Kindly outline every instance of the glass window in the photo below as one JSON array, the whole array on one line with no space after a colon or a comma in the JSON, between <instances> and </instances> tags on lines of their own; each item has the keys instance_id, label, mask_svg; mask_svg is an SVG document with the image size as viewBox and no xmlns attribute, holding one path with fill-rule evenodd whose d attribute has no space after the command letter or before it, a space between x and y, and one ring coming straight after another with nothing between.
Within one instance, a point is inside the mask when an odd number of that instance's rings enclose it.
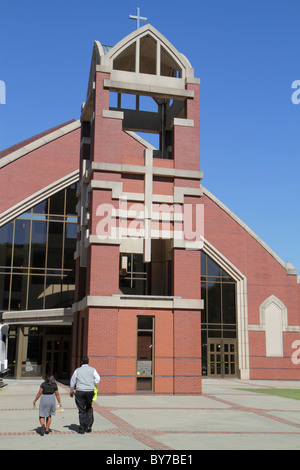
<instances>
[{"instance_id":1,"label":"glass window","mask_svg":"<svg viewBox=\"0 0 300 470\"><path fill-rule=\"evenodd\" d=\"M0 274L0 310L8 310L9 304L10 281L11 276L10 274Z\"/></svg>"},{"instance_id":2,"label":"glass window","mask_svg":"<svg viewBox=\"0 0 300 470\"><path fill-rule=\"evenodd\" d=\"M219 283L212 282L208 282L207 284L208 290L207 288L208 295L207 299L208 307L208 323L221 323L221 287Z\"/></svg>"},{"instance_id":3,"label":"glass window","mask_svg":"<svg viewBox=\"0 0 300 470\"><path fill-rule=\"evenodd\" d=\"M236 315L235 314L235 285L233 284L227 284L223 283L222 286L222 303L223 319L223 323L228 324L234 324Z\"/></svg>"},{"instance_id":4,"label":"glass window","mask_svg":"<svg viewBox=\"0 0 300 470\"><path fill-rule=\"evenodd\" d=\"M15 222L15 226L14 249L14 253L13 266L26 267L28 266L29 249L30 239L30 224L31 226L30 220L17 219Z\"/></svg>"},{"instance_id":5,"label":"glass window","mask_svg":"<svg viewBox=\"0 0 300 470\"><path fill-rule=\"evenodd\" d=\"M206 309L207 304L206 295L207 285L205 282L201 282L201 299L203 300L204 304L204 308L201 312L201 319L202 323L207 323L207 307Z\"/></svg>"},{"instance_id":6,"label":"glass window","mask_svg":"<svg viewBox=\"0 0 300 470\"><path fill-rule=\"evenodd\" d=\"M27 284L28 276L24 275L16 275L16 274L12 276L11 292L11 296L10 309L13 310L25 310L26 308L26 304Z\"/></svg>"},{"instance_id":7,"label":"glass window","mask_svg":"<svg viewBox=\"0 0 300 470\"><path fill-rule=\"evenodd\" d=\"M62 223L58 222L49 222L48 237L48 247L47 268L62 268L62 260L63 238L63 230L64 228Z\"/></svg>"},{"instance_id":8,"label":"glass window","mask_svg":"<svg viewBox=\"0 0 300 470\"><path fill-rule=\"evenodd\" d=\"M34 206L32 210L34 214L39 214L44 215L48 214L48 212L49 200L47 199L43 201L35 206Z\"/></svg>"},{"instance_id":9,"label":"glass window","mask_svg":"<svg viewBox=\"0 0 300 470\"><path fill-rule=\"evenodd\" d=\"M135 295L145 295L147 291L147 269L146 265L143 261L143 255L137 254L120 254L120 265L119 288L120 292L124 294Z\"/></svg>"},{"instance_id":10,"label":"glass window","mask_svg":"<svg viewBox=\"0 0 300 470\"><path fill-rule=\"evenodd\" d=\"M58 276L49 276L46 278L45 299L45 308L54 308L59 307L61 306L62 288L62 278Z\"/></svg>"},{"instance_id":11,"label":"glass window","mask_svg":"<svg viewBox=\"0 0 300 470\"><path fill-rule=\"evenodd\" d=\"M78 201L76 196L77 186L75 183L74 185L73 185L66 189L66 215L72 215L76 214L76 210L75 209Z\"/></svg>"},{"instance_id":12,"label":"glass window","mask_svg":"<svg viewBox=\"0 0 300 470\"><path fill-rule=\"evenodd\" d=\"M64 215L65 203L65 191L60 191L52 196L50 200L50 214L53 215Z\"/></svg>"},{"instance_id":13,"label":"glass window","mask_svg":"<svg viewBox=\"0 0 300 470\"><path fill-rule=\"evenodd\" d=\"M153 319L154 318L145 316L146 317L138 317L138 329L141 330L146 330L144 329L152 330L153 326Z\"/></svg>"},{"instance_id":14,"label":"glass window","mask_svg":"<svg viewBox=\"0 0 300 470\"><path fill-rule=\"evenodd\" d=\"M40 309L45 308L71 306L74 300L75 280L75 263L74 256L77 234L76 197L77 183L43 201L19 216L14 220L0 229L0 310ZM55 275L58 281L52 282L49 274Z\"/></svg>"},{"instance_id":15,"label":"glass window","mask_svg":"<svg viewBox=\"0 0 300 470\"><path fill-rule=\"evenodd\" d=\"M44 301L45 281L45 277L43 276L35 275L31 275L29 278L29 286L28 305L28 309L30 310L39 309L43 309L44 307Z\"/></svg>"},{"instance_id":16,"label":"glass window","mask_svg":"<svg viewBox=\"0 0 300 470\"><path fill-rule=\"evenodd\" d=\"M32 223L31 246L31 259L30 266L34 268L43 268L45 265L46 248L47 234L47 223L44 221L38 221L34 220Z\"/></svg>"},{"instance_id":17,"label":"glass window","mask_svg":"<svg viewBox=\"0 0 300 470\"><path fill-rule=\"evenodd\" d=\"M13 232L14 224L15 223L11 222L7 224L0 228L0 267L9 266L11 266L12 244L13 246Z\"/></svg>"},{"instance_id":18,"label":"glass window","mask_svg":"<svg viewBox=\"0 0 300 470\"><path fill-rule=\"evenodd\" d=\"M219 277L221 274L221 269L211 258L207 256L207 276L215 277Z\"/></svg>"},{"instance_id":19,"label":"glass window","mask_svg":"<svg viewBox=\"0 0 300 470\"><path fill-rule=\"evenodd\" d=\"M236 291L235 281L213 260L205 253L201 251L201 297L204 301L204 308L201 313L203 342L202 350L203 364L203 375L207 373L207 343L210 338L236 338Z\"/></svg>"},{"instance_id":20,"label":"glass window","mask_svg":"<svg viewBox=\"0 0 300 470\"><path fill-rule=\"evenodd\" d=\"M75 249L76 251L77 229L77 224L71 223L66 223L65 228L65 234L64 255L64 268L67 269L72 269L74 265L74 260L73 260Z\"/></svg>"}]
</instances>

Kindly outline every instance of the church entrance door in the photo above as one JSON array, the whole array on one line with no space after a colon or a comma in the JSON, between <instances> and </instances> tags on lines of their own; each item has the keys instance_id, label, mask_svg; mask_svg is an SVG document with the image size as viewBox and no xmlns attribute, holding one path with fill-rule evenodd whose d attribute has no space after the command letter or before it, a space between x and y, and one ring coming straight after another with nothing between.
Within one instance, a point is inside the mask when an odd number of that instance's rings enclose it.
<instances>
[{"instance_id":1,"label":"church entrance door","mask_svg":"<svg viewBox=\"0 0 300 470\"><path fill-rule=\"evenodd\" d=\"M213 377L235 377L237 372L237 344L236 339L213 339L209 338L208 341L208 349L207 353L208 357L208 376Z\"/></svg>"},{"instance_id":2,"label":"church entrance door","mask_svg":"<svg viewBox=\"0 0 300 470\"><path fill-rule=\"evenodd\" d=\"M62 378L67 377L69 373L70 357L70 336L46 336L44 344L44 358L43 362L44 370L45 374L49 373L53 374L57 378Z\"/></svg>"}]
</instances>

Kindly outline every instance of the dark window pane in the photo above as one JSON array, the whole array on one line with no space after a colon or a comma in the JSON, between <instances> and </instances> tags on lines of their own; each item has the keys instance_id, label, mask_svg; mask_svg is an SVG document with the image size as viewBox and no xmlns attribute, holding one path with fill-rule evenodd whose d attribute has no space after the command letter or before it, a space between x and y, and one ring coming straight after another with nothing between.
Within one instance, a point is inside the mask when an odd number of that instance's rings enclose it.
<instances>
[{"instance_id":1,"label":"dark window pane","mask_svg":"<svg viewBox=\"0 0 300 470\"><path fill-rule=\"evenodd\" d=\"M221 301L220 288L220 284L211 282L208 282L208 300L207 298L208 304L208 323L220 323L221 321Z\"/></svg>"},{"instance_id":2,"label":"dark window pane","mask_svg":"<svg viewBox=\"0 0 300 470\"><path fill-rule=\"evenodd\" d=\"M62 268L62 257L63 235L63 223L55 222L49 222L48 250L48 254L47 267L52 268Z\"/></svg>"},{"instance_id":3,"label":"dark window pane","mask_svg":"<svg viewBox=\"0 0 300 470\"><path fill-rule=\"evenodd\" d=\"M123 253L120 257L120 265L119 288L120 292L124 294L133 295L145 295L147 291L147 269L146 265L143 261L143 255L136 254L132 254L124 255ZM127 270L122 271L121 260L125 257L127 257Z\"/></svg>"},{"instance_id":4,"label":"dark window pane","mask_svg":"<svg viewBox=\"0 0 300 470\"><path fill-rule=\"evenodd\" d=\"M221 330L217 329L218 330L208 330L208 337L211 338L221 338Z\"/></svg>"},{"instance_id":5,"label":"dark window pane","mask_svg":"<svg viewBox=\"0 0 300 470\"><path fill-rule=\"evenodd\" d=\"M78 200L76 195L77 185L75 184L68 188L67 187L66 204L66 215L76 215L76 205Z\"/></svg>"},{"instance_id":6,"label":"dark window pane","mask_svg":"<svg viewBox=\"0 0 300 470\"><path fill-rule=\"evenodd\" d=\"M11 222L7 224L0 228L0 266L11 266L12 243L13 241L13 222Z\"/></svg>"},{"instance_id":7,"label":"dark window pane","mask_svg":"<svg viewBox=\"0 0 300 470\"><path fill-rule=\"evenodd\" d=\"M13 261L14 266L23 267L27 267L28 265L29 248L30 238L30 220L17 219L15 222L15 229L14 252L14 263Z\"/></svg>"},{"instance_id":8,"label":"dark window pane","mask_svg":"<svg viewBox=\"0 0 300 470\"><path fill-rule=\"evenodd\" d=\"M0 274L0 310L8 310L9 300L10 278L10 274Z\"/></svg>"},{"instance_id":9,"label":"dark window pane","mask_svg":"<svg viewBox=\"0 0 300 470\"><path fill-rule=\"evenodd\" d=\"M61 307L62 297L62 280L60 276L48 276L46 280L45 299L45 308L52 308Z\"/></svg>"},{"instance_id":10,"label":"dark window pane","mask_svg":"<svg viewBox=\"0 0 300 470\"><path fill-rule=\"evenodd\" d=\"M22 310L26 309L27 282L28 278L28 276L24 275L13 275L12 279L11 296L11 302L10 309L13 310Z\"/></svg>"},{"instance_id":11,"label":"dark window pane","mask_svg":"<svg viewBox=\"0 0 300 470\"><path fill-rule=\"evenodd\" d=\"M207 256L207 275L217 277L221 275L221 269L211 258Z\"/></svg>"},{"instance_id":12,"label":"dark window pane","mask_svg":"<svg viewBox=\"0 0 300 470\"><path fill-rule=\"evenodd\" d=\"M202 299L204 303L204 307L201 312L201 319L202 323L207 323L207 307L206 290L206 284L207 283L203 282L201 284L201 299Z\"/></svg>"},{"instance_id":13,"label":"dark window pane","mask_svg":"<svg viewBox=\"0 0 300 470\"><path fill-rule=\"evenodd\" d=\"M130 278L120 277L119 282L119 287L120 293L129 295L130 293L131 295L131 282Z\"/></svg>"},{"instance_id":14,"label":"dark window pane","mask_svg":"<svg viewBox=\"0 0 300 470\"><path fill-rule=\"evenodd\" d=\"M43 307L44 295L44 284L45 278L42 276L30 276L29 281L28 307L28 309L42 309Z\"/></svg>"},{"instance_id":15,"label":"dark window pane","mask_svg":"<svg viewBox=\"0 0 300 470\"><path fill-rule=\"evenodd\" d=\"M138 329L147 329L152 330L153 326L153 318L151 317L138 317Z\"/></svg>"},{"instance_id":16,"label":"dark window pane","mask_svg":"<svg viewBox=\"0 0 300 470\"><path fill-rule=\"evenodd\" d=\"M64 270L63 284L70 285L75 285L75 270L72 270L68 271Z\"/></svg>"},{"instance_id":17,"label":"dark window pane","mask_svg":"<svg viewBox=\"0 0 300 470\"><path fill-rule=\"evenodd\" d=\"M64 208L65 194L65 190L63 190L59 192L50 197L50 214L60 215L64 215Z\"/></svg>"},{"instance_id":18,"label":"dark window pane","mask_svg":"<svg viewBox=\"0 0 300 470\"><path fill-rule=\"evenodd\" d=\"M223 338L236 338L236 330L232 331L228 330L223 330Z\"/></svg>"},{"instance_id":19,"label":"dark window pane","mask_svg":"<svg viewBox=\"0 0 300 470\"><path fill-rule=\"evenodd\" d=\"M67 307L71 306L74 301L75 284L66 284L65 281L66 279L59 276L48 276L46 281L45 298L45 308L50 308Z\"/></svg>"},{"instance_id":20,"label":"dark window pane","mask_svg":"<svg viewBox=\"0 0 300 470\"><path fill-rule=\"evenodd\" d=\"M227 283L229 284L224 283L223 285L222 283L222 299L223 319L223 323L231 323L231 324L235 323L236 319L235 310L235 286L236 285Z\"/></svg>"},{"instance_id":21,"label":"dark window pane","mask_svg":"<svg viewBox=\"0 0 300 470\"><path fill-rule=\"evenodd\" d=\"M33 213L35 214L39 214L46 215L48 212L48 199L45 200L33 207Z\"/></svg>"},{"instance_id":22,"label":"dark window pane","mask_svg":"<svg viewBox=\"0 0 300 470\"><path fill-rule=\"evenodd\" d=\"M132 282L132 287L131 294L136 295L145 295L146 293L146 281L144 280L135 280L135 278Z\"/></svg>"},{"instance_id":23,"label":"dark window pane","mask_svg":"<svg viewBox=\"0 0 300 470\"><path fill-rule=\"evenodd\" d=\"M77 225L72 223L66 223L65 238L64 259L64 268L67 269L73 269L75 266L74 254L76 249L77 231Z\"/></svg>"},{"instance_id":24,"label":"dark window pane","mask_svg":"<svg viewBox=\"0 0 300 470\"><path fill-rule=\"evenodd\" d=\"M135 272L140 272L138 273L144 272L142 273L146 272L146 267L144 262L143 261L143 255L137 254L133 254L133 264L132 271Z\"/></svg>"},{"instance_id":25,"label":"dark window pane","mask_svg":"<svg viewBox=\"0 0 300 470\"><path fill-rule=\"evenodd\" d=\"M32 228L31 251L31 267L38 268L44 268L45 266L46 245L47 233L47 223L42 221L35 221L35 219L32 223Z\"/></svg>"}]
</instances>

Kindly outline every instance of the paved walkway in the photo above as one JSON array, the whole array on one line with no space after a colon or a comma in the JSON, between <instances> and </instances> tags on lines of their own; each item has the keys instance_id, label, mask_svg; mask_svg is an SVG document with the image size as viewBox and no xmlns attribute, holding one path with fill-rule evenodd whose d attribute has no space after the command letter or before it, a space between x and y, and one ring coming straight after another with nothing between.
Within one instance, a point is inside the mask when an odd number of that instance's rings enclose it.
<instances>
[{"instance_id":1,"label":"paved walkway","mask_svg":"<svg viewBox=\"0 0 300 470\"><path fill-rule=\"evenodd\" d=\"M69 396L69 388L59 384L59 389L64 411L53 416L51 434L41 436L37 409L33 409L32 402L39 388L41 381L31 380L17 381L10 379L4 379L6 386L0 390L0 449L5 450L15 449L54 450L87 449L113 451L162 451L166 453L171 451L214 450L231 449L300 450L300 401L248 392L246 388L270 387L287 388L300 388L300 382L274 381L241 381L237 379L212 379L204 378L203 383L203 394L199 396L169 396L155 395L115 396L99 396L94 405L94 416L95 420L92 433L83 435L77 434L78 426L78 414L74 399Z\"/></svg>"}]
</instances>

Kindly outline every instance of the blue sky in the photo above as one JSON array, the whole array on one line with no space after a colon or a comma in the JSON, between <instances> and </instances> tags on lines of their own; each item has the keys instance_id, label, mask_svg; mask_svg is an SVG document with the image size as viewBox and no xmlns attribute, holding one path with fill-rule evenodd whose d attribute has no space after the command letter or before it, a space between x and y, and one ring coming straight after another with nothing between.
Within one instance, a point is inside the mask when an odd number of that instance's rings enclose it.
<instances>
[{"instance_id":1,"label":"blue sky","mask_svg":"<svg viewBox=\"0 0 300 470\"><path fill-rule=\"evenodd\" d=\"M93 43L95 39L106 45L113 45L136 28L136 22L129 19L139 5L142 15L188 58L195 70L195 75L201 79L201 168L204 173L203 185L234 212L286 262L292 263L300 273L300 201L299 197L300 155L300 106L292 103L292 83L300 78L299 41L300 0L159 0L115 0L104 2L100 0L12 0L8 1L0 0L1 13L0 47L0 80L6 84L6 104L0 104L0 150L66 121L79 118L81 102L85 101Z\"/></svg>"}]
</instances>

